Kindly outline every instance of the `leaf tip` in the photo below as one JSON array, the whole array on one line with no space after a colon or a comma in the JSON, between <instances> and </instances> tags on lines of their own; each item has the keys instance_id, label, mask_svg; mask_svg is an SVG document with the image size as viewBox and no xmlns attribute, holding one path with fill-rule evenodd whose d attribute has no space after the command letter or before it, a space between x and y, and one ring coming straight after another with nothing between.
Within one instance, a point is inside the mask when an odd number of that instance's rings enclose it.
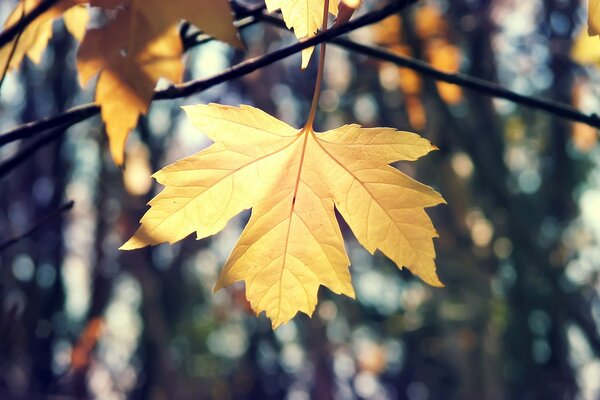
<instances>
[{"instance_id":1,"label":"leaf tip","mask_svg":"<svg viewBox=\"0 0 600 400\"><path fill-rule=\"evenodd\" d=\"M291 319L278 318L274 318L270 317L267 314L267 317L271 319L271 325L273 330L277 329L278 328L284 324L288 323Z\"/></svg>"},{"instance_id":2,"label":"leaf tip","mask_svg":"<svg viewBox=\"0 0 600 400\"><path fill-rule=\"evenodd\" d=\"M442 283L434 269L431 273L419 275L420 278L425 282L431 286L441 288L445 287L446 286Z\"/></svg>"},{"instance_id":3,"label":"leaf tip","mask_svg":"<svg viewBox=\"0 0 600 400\"><path fill-rule=\"evenodd\" d=\"M272 330L276 330L278 327L282 325L282 323L281 322L277 322L273 320L271 320L271 322Z\"/></svg>"},{"instance_id":4,"label":"leaf tip","mask_svg":"<svg viewBox=\"0 0 600 400\"><path fill-rule=\"evenodd\" d=\"M312 54L314 50L314 47L310 47L303 50L302 49L301 56L302 59L301 64L301 70L304 71L306 70L310 62ZM305 41L308 38L304 38Z\"/></svg>"},{"instance_id":5,"label":"leaf tip","mask_svg":"<svg viewBox=\"0 0 600 400\"><path fill-rule=\"evenodd\" d=\"M131 250L133 250L138 248L141 246L136 246L134 243L134 237L133 237L130 239L118 248L118 250L126 251Z\"/></svg>"},{"instance_id":6,"label":"leaf tip","mask_svg":"<svg viewBox=\"0 0 600 400\"><path fill-rule=\"evenodd\" d=\"M228 286L233 282L227 282L225 278L223 272L222 272L220 276L218 278L213 289L213 293L215 293L222 289L223 289L227 286Z\"/></svg>"},{"instance_id":7,"label":"leaf tip","mask_svg":"<svg viewBox=\"0 0 600 400\"><path fill-rule=\"evenodd\" d=\"M217 292L222 289L223 289L224 285L223 287L221 283L220 281L221 280L217 281L214 287L213 288L213 294Z\"/></svg>"},{"instance_id":8,"label":"leaf tip","mask_svg":"<svg viewBox=\"0 0 600 400\"><path fill-rule=\"evenodd\" d=\"M119 250L133 250L145 247L149 245L151 243L139 237L140 235L140 229L138 229L138 231L126 242L121 246L120 245Z\"/></svg>"}]
</instances>

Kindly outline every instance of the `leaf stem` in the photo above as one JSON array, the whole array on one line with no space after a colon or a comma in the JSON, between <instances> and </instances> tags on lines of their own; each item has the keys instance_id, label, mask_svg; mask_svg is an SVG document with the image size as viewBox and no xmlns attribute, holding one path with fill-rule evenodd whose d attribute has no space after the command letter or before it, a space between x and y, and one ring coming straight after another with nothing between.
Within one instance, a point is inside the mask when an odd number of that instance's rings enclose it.
<instances>
[{"instance_id":1,"label":"leaf stem","mask_svg":"<svg viewBox=\"0 0 600 400\"><path fill-rule=\"evenodd\" d=\"M308 130L313 130L313 124L315 119L318 102L321 90L326 50L326 42L322 42L320 45L320 52L317 76L315 86L313 97L310 110L309 116L306 123L304 128ZM327 30L329 7L329 0L324 0L324 8L323 21L321 31L324 32Z\"/></svg>"}]
</instances>

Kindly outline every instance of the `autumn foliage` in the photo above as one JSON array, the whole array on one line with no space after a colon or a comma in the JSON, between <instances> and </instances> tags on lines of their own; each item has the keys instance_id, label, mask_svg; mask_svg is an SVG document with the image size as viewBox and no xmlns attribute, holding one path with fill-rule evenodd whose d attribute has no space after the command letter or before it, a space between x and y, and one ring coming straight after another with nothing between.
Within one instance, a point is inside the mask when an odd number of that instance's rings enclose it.
<instances>
[{"instance_id":1,"label":"autumn foliage","mask_svg":"<svg viewBox=\"0 0 600 400\"><path fill-rule=\"evenodd\" d=\"M400 268L405 267L430 285L443 286L436 273L433 238L438 235L425 209L445 202L441 195L390 166L397 161L415 161L436 147L416 134L389 128L365 128L351 123L322 133L313 130L314 112L304 127L294 128L255 108L243 105L236 107L213 104L185 107L185 112L195 127L215 142L208 148L162 169L153 175L165 188L152 200L136 234L120 248L125 251L165 242L174 243L195 232L198 240L219 233L233 216L252 208L252 216L216 282L216 289L244 280L247 298L256 314L265 311L275 327L292 319L299 311L311 315L317 303L317 291L322 285L339 294L355 297L348 267L350 263L335 212L339 212L361 244L372 254L378 249ZM123 0L61 0L24 29L19 37L0 49L0 64L14 70L26 57L37 63L52 33L52 21L61 17L74 37L81 42L77 54L77 71L82 87L96 79L95 102L100 108L114 163L123 165L127 137L151 104L157 82L162 78L176 84L184 80L183 47L179 30L182 19L215 38L236 47L242 47L228 0L127 1ZM327 28L328 16L341 15L336 25L349 19L356 6L325 0L265 0L268 12L280 10L286 24L301 41ZM440 70L452 73L460 70L461 50L443 33L447 29L438 9L422 6L416 32L426 50L423 57ZM411 125L422 129L426 114L420 100L421 78L410 69L400 68L398 85L406 95ZM399 54L410 55L409 47L401 37L402 21L396 17L381 24L374 40ZM457 86L438 82L440 97L451 105L462 101L462 90ZM20 3L5 24L10 28L41 2L32 0ZM589 35L600 34L600 1L590 0ZM103 24L87 29L90 8L102 10ZM302 51L302 69L310 63L313 47ZM316 85L315 108L320 88L319 78ZM322 75L323 57L318 68Z\"/></svg>"}]
</instances>

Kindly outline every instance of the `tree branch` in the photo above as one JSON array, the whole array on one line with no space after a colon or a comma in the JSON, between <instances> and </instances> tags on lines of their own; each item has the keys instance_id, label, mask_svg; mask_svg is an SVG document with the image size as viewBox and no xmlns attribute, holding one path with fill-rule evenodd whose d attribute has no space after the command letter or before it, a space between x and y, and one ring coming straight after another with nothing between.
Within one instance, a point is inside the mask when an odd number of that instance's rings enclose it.
<instances>
[{"instance_id":1,"label":"tree branch","mask_svg":"<svg viewBox=\"0 0 600 400\"><path fill-rule=\"evenodd\" d=\"M19 32L24 31L28 25L32 22L39 16L45 12L58 2L60 0L46 0L41 2L22 18L15 24L3 31L0 35L0 48L4 47L6 44L10 43L13 39L19 35Z\"/></svg>"},{"instance_id":2,"label":"tree branch","mask_svg":"<svg viewBox=\"0 0 600 400\"><path fill-rule=\"evenodd\" d=\"M44 225L56 216L61 214L71 209L74 205L74 201L69 201L58 208L52 211L37 222L26 231L6 241L0 245L0 252L4 251L7 248L21 240L27 237L33 233L39 228Z\"/></svg>"},{"instance_id":3,"label":"tree branch","mask_svg":"<svg viewBox=\"0 0 600 400\"><path fill-rule=\"evenodd\" d=\"M329 30L305 41L299 42L268 54L245 61L227 69L220 73L206 79L194 80L159 91L155 92L154 100L176 99L188 96L233 79L241 77L294 54L298 53L304 49L334 38L357 29L377 22L416 2L418 0L398 0L378 10L374 11L338 27ZM64 129L100 113L100 106L90 103L73 108L55 116L22 125L15 129L4 134L0 135L0 146L13 141L30 137L38 133L60 125Z\"/></svg>"},{"instance_id":4,"label":"tree branch","mask_svg":"<svg viewBox=\"0 0 600 400\"><path fill-rule=\"evenodd\" d=\"M206 89L220 83L242 76L299 52L304 49L333 39L349 32L380 21L404 8L417 2L419 0L397 0L380 9L364 15L354 20L331 29L320 33L313 37L286 47L275 51L266 55L247 60L238 64L211 78L191 81L181 84L172 86L164 90L155 93L154 100L174 99L188 96Z\"/></svg>"},{"instance_id":5,"label":"tree branch","mask_svg":"<svg viewBox=\"0 0 600 400\"><path fill-rule=\"evenodd\" d=\"M255 24L262 20L256 17L263 13L266 8L265 3L254 6L245 5L238 1L230 2L235 15L234 26L239 30ZM206 34L201 30L188 35L182 35L183 46L185 51L192 47L198 46L214 39L213 37ZM185 23L189 28L189 23Z\"/></svg>"},{"instance_id":6,"label":"tree branch","mask_svg":"<svg viewBox=\"0 0 600 400\"><path fill-rule=\"evenodd\" d=\"M581 122L600 129L600 117L596 114L585 114L568 105L540 98L521 95L490 82L460 74L451 74L433 68L424 62L395 54L387 50L360 44L348 39L337 37L343 34L380 20L417 1L409 0L396 2L305 41L289 46L266 55L242 62L210 78L191 81L156 92L154 100L174 99L184 97L209 88L232 79L240 77L301 51L303 49L328 40L341 47L366 55L391 62L396 65L408 68L435 79L462 86L483 93L536 109L540 109L570 120ZM68 127L98 114L101 108L92 103L76 107L56 116L25 124L0 136L0 147L10 142L30 137L40 132L60 125ZM241 13L244 17L251 16L282 27L284 22L279 18L248 8L245 13ZM248 22L240 25L244 27L252 24ZM238 4L237 9L243 9L243 5ZM199 41L204 43L207 38Z\"/></svg>"},{"instance_id":7,"label":"tree branch","mask_svg":"<svg viewBox=\"0 0 600 400\"><path fill-rule=\"evenodd\" d=\"M58 126L65 126L65 129L74 124L97 115L100 111L100 107L92 103L88 103L80 106L74 107L58 115L23 124L13 130L1 135L0 136L0 147L14 141L28 138L36 134Z\"/></svg>"},{"instance_id":8,"label":"tree branch","mask_svg":"<svg viewBox=\"0 0 600 400\"><path fill-rule=\"evenodd\" d=\"M0 80L0 90L4 84L3 83L10 68L11 63L15 54L19 41L23 32L24 28L18 32L15 39L13 44L7 61L2 73ZM25 16L25 3L23 3L23 8L19 22L22 22Z\"/></svg>"},{"instance_id":9,"label":"tree branch","mask_svg":"<svg viewBox=\"0 0 600 400\"><path fill-rule=\"evenodd\" d=\"M25 147L19 150L19 152L13 156L5 160L0 163L0 180L7 174L34 154L39 150L64 134L66 129L63 125L58 127L53 129L37 138L34 142L30 143Z\"/></svg>"},{"instance_id":10,"label":"tree branch","mask_svg":"<svg viewBox=\"0 0 600 400\"><path fill-rule=\"evenodd\" d=\"M570 105L532 96L522 95L491 82L459 73L447 73L434 68L422 61L397 54L383 48L364 45L345 38L334 38L330 42L351 51L390 62L398 66L407 68L439 81L443 81L476 91L483 94L507 100L511 102L532 108L546 111L563 118L587 124L600 130L600 117L596 114L585 114ZM263 13L257 17L275 26L287 29L284 22L281 18Z\"/></svg>"}]
</instances>

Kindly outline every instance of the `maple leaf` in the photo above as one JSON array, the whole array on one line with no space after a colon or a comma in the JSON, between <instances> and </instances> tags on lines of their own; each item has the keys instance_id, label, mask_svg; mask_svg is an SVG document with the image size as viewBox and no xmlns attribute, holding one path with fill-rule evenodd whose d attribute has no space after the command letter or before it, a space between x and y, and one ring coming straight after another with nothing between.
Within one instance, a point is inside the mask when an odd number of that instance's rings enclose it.
<instances>
[{"instance_id":1,"label":"maple leaf","mask_svg":"<svg viewBox=\"0 0 600 400\"><path fill-rule=\"evenodd\" d=\"M41 60L42 54L52 36L52 24L54 20L62 16L67 30L78 40L82 40L89 17L87 7L78 0L62 0L32 21L23 31L11 59L11 53L17 38L0 48L0 68L4 69L9 61L8 70L16 69L26 56L37 65ZM9 16L3 27L9 28L19 22L23 14L24 5L26 14L40 4L41 0L31 0L18 4Z\"/></svg>"},{"instance_id":2,"label":"maple leaf","mask_svg":"<svg viewBox=\"0 0 600 400\"><path fill-rule=\"evenodd\" d=\"M415 160L436 148L431 143L415 134L388 128L365 128L350 124L321 134L307 128L298 130L257 109L248 106L234 107L211 104L184 108L195 127L208 135L215 143L203 151L166 167L153 176L166 188L149 203L152 208L143 216L139 230L120 249L128 250L165 242L173 243L196 231L198 240L220 232L231 218L246 209L252 208L252 215L220 275L215 290L241 280L245 281L247 298L256 314L265 311L275 327L290 320L298 311L311 315L316 306L318 289L321 284L336 293L354 297L342 235L334 211L334 206L349 225L359 242L371 253L379 249L400 267L404 266L431 285L442 286L435 272L433 239L437 234L424 208L443 203L443 198L431 188L412 179L388 164L402 160Z\"/></svg>"},{"instance_id":3,"label":"maple leaf","mask_svg":"<svg viewBox=\"0 0 600 400\"><path fill-rule=\"evenodd\" d=\"M282 14L288 28L293 30L296 37L300 40L306 39L314 36L323 23L324 6L325 0L306 0L302 1L294 0L265 0L268 12L273 12L280 8ZM315 47L310 47L302 51L302 70L307 67ZM331 0L329 3L329 12L334 15L337 15L338 9L338 0Z\"/></svg>"},{"instance_id":4,"label":"maple leaf","mask_svg":"<svg viewBox=\"0 0 600 400\"><path fill-rule=\"evenodd\" d=\"M242 46L234 24L228 0L207 1L189 0L177 0L166 2L160 0L123 2L114 19L101 28L88 30L77 55L79 78L84 86L94 75L99 74L95 99L101 107L102 118L106 125L112 157L117 165L123 165L125 143L129 132L136 126L139 116L146 113L154 93L155 85L161 77L176 83L182 82L184 67L182 61L183 49L177 26L180 20L185 19L202 29L206 33L238 47ZM113 9L118 2L114 0L97 0L100 6L104 1Z\"/></svg>"},{"instance_id":5,"label":"maple leaf","mask_svg":"<svg viewBox=\"0 0 600 400\"><path fill-rule=\"evenodd\" d=\"M588 32L590 36L595 36L600 35L600 0L589 0L588 6Z\"/></svg>"}]
</instances>

